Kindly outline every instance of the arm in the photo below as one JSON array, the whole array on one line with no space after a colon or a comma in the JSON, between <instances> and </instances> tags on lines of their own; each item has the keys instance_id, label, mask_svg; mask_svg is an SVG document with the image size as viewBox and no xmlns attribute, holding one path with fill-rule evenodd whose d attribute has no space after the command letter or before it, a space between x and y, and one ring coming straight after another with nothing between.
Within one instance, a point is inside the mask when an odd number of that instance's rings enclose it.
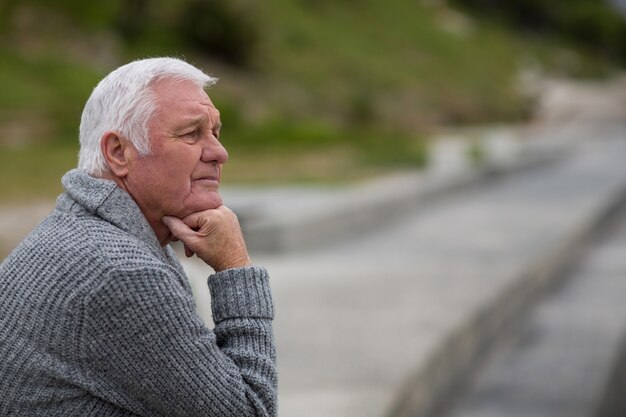
<instances>
[{"instance_id":1,"label":"arm","mask_svg":"<svg viewBox=\"0 0 626 417\"><path fill-rule=\"evenodd\" d=\"M276 415L276 380L275 353L271 325L273 310L267 275L264 269L248 267L227 270L209 277L209 285L214 298L213 312L216 325L214 333L207 329L195 313L192 298L179 283L179 278L173 270L151 268L112 271L90 295L85 304L83 332L85 366L94 377L91 389L99 396L139 415L154 416L270 416Z\"/></svg>"}]
</instances>

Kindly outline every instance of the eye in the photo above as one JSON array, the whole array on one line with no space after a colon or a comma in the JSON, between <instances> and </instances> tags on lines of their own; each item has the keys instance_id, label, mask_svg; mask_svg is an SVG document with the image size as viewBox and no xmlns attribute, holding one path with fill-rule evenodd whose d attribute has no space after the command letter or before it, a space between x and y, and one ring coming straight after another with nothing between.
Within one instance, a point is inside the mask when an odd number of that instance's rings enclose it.
<instances>
[{"instance_id":1,"label":"eye","mask_svg":"<svg viewBox=\"0 0 626 417\"><path fill-rule=\"evenodd\" d=\"M186 138L193 139L197 139L200 135L200 129L195 129L188 132L182 134L181 137Z\"/></svg>"}]
</instances>

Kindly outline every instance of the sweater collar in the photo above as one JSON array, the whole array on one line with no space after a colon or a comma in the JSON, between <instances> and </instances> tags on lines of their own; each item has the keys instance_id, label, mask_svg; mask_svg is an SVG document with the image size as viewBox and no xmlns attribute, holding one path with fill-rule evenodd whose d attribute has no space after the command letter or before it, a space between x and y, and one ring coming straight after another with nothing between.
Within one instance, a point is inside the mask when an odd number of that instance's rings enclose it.
<instances>
[{"instance_id":1,"label":"sweater collar","mask_svg":"<svg viewBox=\"0 0 626 417\"><path fill-rule=\"evenodd\" d=\"M158 250L160 254L164 253L153 230L136 203L130 195L111 180L93 177L80 169L74 169L67 172L61 180L67 196L90 212L124 230ZM63 195L58 203L63 204Z\"/></svg>"}]
</instances>

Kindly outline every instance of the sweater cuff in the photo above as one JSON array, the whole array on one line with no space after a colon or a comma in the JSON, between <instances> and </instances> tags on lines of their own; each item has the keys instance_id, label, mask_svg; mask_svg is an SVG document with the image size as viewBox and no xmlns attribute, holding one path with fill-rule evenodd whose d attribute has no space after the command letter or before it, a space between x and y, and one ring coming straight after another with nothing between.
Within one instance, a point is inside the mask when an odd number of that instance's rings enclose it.
<instances>
[{"instance_id":1,"label":"sweater cuff","mask_svg":"<svg viewBox=\"0 0 626 417\"><path fill-rule=\"evenodd\" d=\"M264 268L256 267L246 267L229 269L211 275L208 279L208 284L211 294L211 304L214 322L217 323L224 320L234 318L256 318L273 319L274 311L268 273Z\"/></svg>"}]
</instances>

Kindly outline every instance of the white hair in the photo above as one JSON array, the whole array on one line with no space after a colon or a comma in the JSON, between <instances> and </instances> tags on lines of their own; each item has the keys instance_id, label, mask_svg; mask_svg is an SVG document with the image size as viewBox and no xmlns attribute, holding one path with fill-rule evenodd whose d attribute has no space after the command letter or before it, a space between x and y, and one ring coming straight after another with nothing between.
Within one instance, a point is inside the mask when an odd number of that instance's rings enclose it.
<instances>
[{"instance_id":1,"label":"white hair","mask_svg":"<svg viewBox=\"0 0 626 417\"><path fill-rule=\"evenodd\" d=\"M157 107L152 85L160 79L169 78L192 81L203 89L216 83L217 79L210 76L188 63L177 58L163 57L138 60L122 66L113 71L100 81L85 104L82 114L79 133L80 147L78 167L95 176L100 176L109 170L100 148L100 141L107 131L117 132L130 139L140 155L148 155L150 150L148 124Z\"/></svg>"}]
</instances>

